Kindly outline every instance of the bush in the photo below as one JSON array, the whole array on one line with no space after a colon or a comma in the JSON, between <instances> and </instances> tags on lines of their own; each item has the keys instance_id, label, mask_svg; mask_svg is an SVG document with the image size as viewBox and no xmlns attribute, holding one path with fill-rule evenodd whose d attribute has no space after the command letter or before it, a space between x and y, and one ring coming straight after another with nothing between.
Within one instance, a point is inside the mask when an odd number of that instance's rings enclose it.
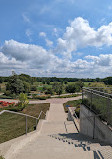
<instances>
[{"instance_id":1,"label":"bush","mask_svg":"<svg viewBox=\"0 0 112 159\"><path fill-rule=\"evenodd\" d=\"M49 96L38 96L35 98L41 100L45 100L51 97Z\"/></svg>"},{"instance_id":2,"label":"bush","mask_svg":"<svg viewBox=\"0 0 112 159\"><path fill-rule=\"evenodd\" d=\"M33 91L37 91L37 87L34 85L32 85L30 90Z\"/></svg>"},{"instance_id":3,"label":"bush","mask_svg":"<svg viewBox=\"0 0 112 159\"><path fill-rule=\"evenodd\" d=\"M76 85L74 84L71 84L67 85L65 89L67 93L75 93L76 91Z\"/></svg>"},{"instance_id":4,"label":"bush","mask_svg":"<svg viewBox=\"0 0 112 159\"><path fill-rule=\"evenodd\" d=\"M32 94L32 99L36 99L37 95L38 94Z\"/></svg>"},{"instance_id":5,"label":"bush","mask_svg":"<svg viewBox=\"0 0 112 159\"><path fill-rule=\"evenodd\" d=\"M8 96L12 95L11 94L10 90L8 90L4 92L4 95Z\"/></svg>"},{"instance_id":6,"label":"bush","mask_svg":"<svg viewBox=\"0 0 112 159\"><path fill-rule=\"evenodd\" d=\"M49 94L53 95L53 93L54 93L52 88L48 88L47 90L46 88L45 94Z\"/></svg>"},{"instance_id":7,"label":"bush","mask_svg":"<svg viewBox=\"0 0 112 159\"><path fill-rule=\"evenodd\" d=\"M32 99L33 98L34 99L45 100L49 98L51 98L51 96L38 96L34 94L33 95Z\"/></svg>"},{"instance_id":8,"label":"bush","mask_svg":"<svg viewBox=\"0 0 112 159\"><path fill-rule=\"evenodd\" d=\"M12 99L12 97L4 95L0 95L0 99Z\"/></svg>"},{"instance_id":9,"label":"bush","mask_svg":"<svg viewBox=\"0 0 112 159\"><path fill-rule=\"evenodd\" d=\"M22 92L19 96L19 104L23 107L27 106L29 102L27 98L27 95L23 93Z\"/></svg>"}]
</instances>

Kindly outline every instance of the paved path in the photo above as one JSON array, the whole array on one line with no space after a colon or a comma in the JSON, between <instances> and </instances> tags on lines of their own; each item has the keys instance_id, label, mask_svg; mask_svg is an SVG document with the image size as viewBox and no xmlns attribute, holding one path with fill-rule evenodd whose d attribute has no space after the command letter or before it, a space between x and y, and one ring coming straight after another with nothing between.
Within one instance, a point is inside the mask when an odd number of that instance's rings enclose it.
<instances>
[{"instance_id":1,"label":"paved path","mask_svg":"<svg viewBox=\"0 0 112 159\"><path fill-rule=\"evenodd\" d=\"M52 137L52 135L57 134L57 135L62 134L70 134L77 133L77 131L72 121L67 121L66 119L66 115L64 111L63 106L62 104L51 104L50 107L49 113L46 121L44 121L41 131L38 137L33 140L30 142L16 153L16 154L11 155L9 158L9 156L5 159L76 159L93 159L93 152L91 151L84 151L82 147L77 147L79 148L74 147L74 145L69 144L65 142L60 142L60 140L57 140Z\"/></svg>"},{"instance_id":2,"label":"paved path","mask_svg":"<svg viewBox=\"0 0 112 159\"><path fill-rule=\"evenodd\" d=\"M81 99L83 97L81 96L77 96L79 97L65 98L52 98L45 100L29 100L30 105L31 104L40 103L64 103L68 101ZM2 101L13 102L17 103L18 101L19 100L7 99L0 99Z\"/></svg>"}]
</instances>

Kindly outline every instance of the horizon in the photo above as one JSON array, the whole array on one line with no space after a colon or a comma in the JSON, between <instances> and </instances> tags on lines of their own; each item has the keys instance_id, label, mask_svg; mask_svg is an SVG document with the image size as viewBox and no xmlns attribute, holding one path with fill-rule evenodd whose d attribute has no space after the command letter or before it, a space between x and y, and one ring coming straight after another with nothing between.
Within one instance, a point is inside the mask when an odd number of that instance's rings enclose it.
<instances>
[{"instance_id":1,"label":"horizon","mask_svg":"<svg viewBox=\"0 0 112 159\"><path fill-rule=\"evenodd\" d=\"M91 79L100 78L104 78L112 76L112 21L112 0L105 1L97 0L92 1L86 0L83 2L80 0L48 0L47 2L44 0L28 0L18 0L20 1L10 0L10 2L5 0L0 2L0 17L1 21L0 30L0 76L7 76L11 75L11 72L14 71L18 74L28 74L34 77L46 77L69 78L93 78Z\"/></svg>"},{"instance_id":2,"label":"horizon","mask_svg":"<svg viewBox=\"0 0 112 159\"><path fill-rule=\"evenodd\" d=\"M17 74L16 73L14 74L18 76L23 75L27 75L31 77L40 78L55 78L59 79L57 78L62 79L67 79L65 78L70 79L78 79L79 80L84 79L88 79L93 80L98 78L99 79L112 78L112 76L107 76L103 78L95 77L97 78L82 78L72 77L74 78L70 77L60 77L50 76L52 77L48 76L50 77L44 76L39 77L41 76L32 76L29 74L23 74L25 73ZM6 77L10 77L14 75L11 74L7 76L0 76L0 77L4 77L2 78Z\"/></svg>"}]
</instances>

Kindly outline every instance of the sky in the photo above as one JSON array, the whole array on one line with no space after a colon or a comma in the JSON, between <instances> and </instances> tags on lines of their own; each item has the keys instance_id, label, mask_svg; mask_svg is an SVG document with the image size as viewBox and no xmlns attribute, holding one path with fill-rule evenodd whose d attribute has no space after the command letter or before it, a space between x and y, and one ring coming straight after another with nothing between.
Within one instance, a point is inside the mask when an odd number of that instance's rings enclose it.
<instances>
[{"instance_id":1,"label":"sky","mask_svg":"<svg viewBox=\"0 0 112 159\"><path fill-rule=\"evenodd\" d=\"M98 77L103 78L108 76L112 76L112 0L46 0L5 0L0 0L0 76L10 76L13 70L18 74L24 73L32 76L39 77L60 77L83 78L96 78Z\"/></svg>"}]
</instances>

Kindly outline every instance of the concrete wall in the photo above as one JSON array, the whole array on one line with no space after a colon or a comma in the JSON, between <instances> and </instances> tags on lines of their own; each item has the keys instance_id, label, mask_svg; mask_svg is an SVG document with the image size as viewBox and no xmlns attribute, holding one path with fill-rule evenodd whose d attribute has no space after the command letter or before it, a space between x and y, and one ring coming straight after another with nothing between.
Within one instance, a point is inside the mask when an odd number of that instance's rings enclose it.
<instances>
[{"instance_id":1,"label":"concrete wall","mask_svg":"<svg viewBox=\"0 0 112 159\"><path fill-rule=\"evenodd\" d=\"M74 120L74 116L73 116L75 108L74 107L72 108L73 107L68 107L68 121L73 121Z\"/></svg>"},{"instance_id":2,"label":"concrete wall","mask_svg":"<svg viewBox=\"0 0 112 159\"><path fill-rule=\"evenodd\" d=\"M88 108L83 105L81 105L80 112L80 133L81 133L88 136L93 137L100 140L101 141L111 144L112 144L112 129L111 129L106 125L97 117L96 116L94 120L94 117L87 117L90 116L96 115L88 109Z\"/></svg>"},{"instance_id":3,"label":"concrete wall","mask_svg":"<svg viewBox=\"0 0 112 159\"><path fill-rule=\"evenodd\" d=\"M74 112L76 108L74 107L69 107L68 110L68 118L67 116L68 121L73 121L74 124L78 132L80 131L79 120L74 117Z\"/></svg>"}]
</instances>

